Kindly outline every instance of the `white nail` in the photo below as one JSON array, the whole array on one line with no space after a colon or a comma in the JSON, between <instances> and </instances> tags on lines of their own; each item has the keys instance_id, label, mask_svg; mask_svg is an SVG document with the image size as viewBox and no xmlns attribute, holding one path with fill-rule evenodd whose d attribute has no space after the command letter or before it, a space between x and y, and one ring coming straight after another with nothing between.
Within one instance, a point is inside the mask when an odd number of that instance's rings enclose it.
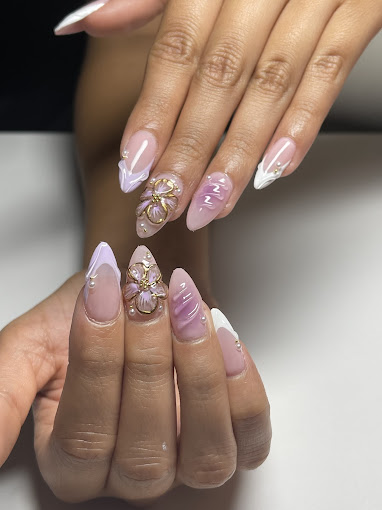
<instances>
[{"instance_id":1,"label":"white nail","mask_svg":"<svg viewBox=\"0 0 382 510\"><path fill-rule=\"evenodd\" d=\"M296 145L294 141L287 137L283 137L278 140L271 148L259 164L257 170L254 181L254 187L257 189L262 189L268 186L276 180L280 178L285 170L290 164L296 150Z\"/></svg>"},{"instance_id":2,"label":"white nail","mask_svg":"<svg viewBox=\"0 0 382 510\"><path fill-rule=\"evenodd\" d=\"M104 6L109 0L97 0L90 3L73 12L68 15L54 28L54 32L58 32L65 28L78 22L95 12Z\"/></svg>"},{"instance_id":3,"label":"white nail","mask_svg":"<svg viewBox=\"0 0 382 510\"><path fill-rule=\"evenodd\" d=\"M213 321L214 326L216 331L221 328L223 328L231 332L234 337L235 337L238 341L239 337L236 331L235 331L230 323L226 317L219 309L215 308L214 308L212 309L211 310L211 314Z\"/></svg>"}]
</instances>

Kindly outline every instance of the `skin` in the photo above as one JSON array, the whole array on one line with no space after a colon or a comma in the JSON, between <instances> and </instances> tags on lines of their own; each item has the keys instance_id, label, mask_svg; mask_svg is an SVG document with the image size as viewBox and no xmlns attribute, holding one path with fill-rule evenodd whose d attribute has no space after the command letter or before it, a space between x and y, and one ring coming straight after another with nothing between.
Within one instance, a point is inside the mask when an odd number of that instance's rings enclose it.
<instances>
[{"instance_id":1,"label":"skin","mask_svg":"<svg viewBox=\"0 0 382 510\"><path fill-rule=\"evenodd\" d=\"M149 55L143 88L135 107L128 120L121 142L121 151L134 132L142 129L150 131L156 136L159 146L153 176L169 171L183 180L185 191L172 218L177 219L188 205L200 183L207 176L217 171L225 172L233 182L234 190L219 218L230 213L250 179L263 153L281 138L287 137L296 143L296 152L282 176L288 176L296 170L314 141L323 122L352 68L370 41L382 27L382 0L322 0L315 2L300 0L207 0L153 0L144 5L137 0L111 0L104 7L73 27L74 31L84 30L95 36L104 36L142 24L165 8L158 34ZM230 120L227 135L215 156L214 151Z\"/></svg>"},{"instance_id":2,"label":"skin","mask_svg":"<svg viewBox=\"0 0 382 510\"><path fill-rule=\"evenodd\" d=\"M238 377L226 379L221 351L212 324L207 303L208 334L202 341L185 345L172 338L167 305L163 317L143 325L133 325L126 316L121 297L121 312L115 320L106 324L95 323L85 313L83 299L84 271L75 275L47 299L0 331L0 466L5 462L17 440L22 425L32 405L35 422L35 450L41 474L58 498L73 502L105 495L118 497L137 504L147 504L181 483L200 488L221 486L237 469L254 469L268 456L271 434L268 401L259 374L245 347L246 371ZM85 266L100 239L111 243L121 268L126 268L130 257L137 244L133 221L134 210L120 192L112 163L118 153L119 135L125 116L132 109L139 94L144 72L144 63L158 26L155 22L131 35L103 41L94 40L90 42L78 89L76 108L76 128L78 152L82 172L86 215ZM174 267L181 265L191 272L205 301L210 304L214 302L209 283L207 232L192 234L178 221L149 243L167 282ZM153 411L163 433L155 442L156 456L146 447L136 448L137 443L144 445L143 424L149 424L145 434L154 438L159 428L154 426ZM202 390L207 403L197 417L205 425L201 431L196 427L194 406ZM192 365L197 367L197 372L213 374L201 384L187 369ZM104 91L109 86L117 99L111 103ZM165 453L161 448L164 433L168 447ZM114 64L123 58L126 64L122 69ZM177 370L179 385L174 378L174 366ZM219 432L205 434L208 427ZM210 451L221 453L211 458ZM183 395L181 408L178 394ZM201 448L193 448L197 440Z\"/></svg>"}]
</instances>

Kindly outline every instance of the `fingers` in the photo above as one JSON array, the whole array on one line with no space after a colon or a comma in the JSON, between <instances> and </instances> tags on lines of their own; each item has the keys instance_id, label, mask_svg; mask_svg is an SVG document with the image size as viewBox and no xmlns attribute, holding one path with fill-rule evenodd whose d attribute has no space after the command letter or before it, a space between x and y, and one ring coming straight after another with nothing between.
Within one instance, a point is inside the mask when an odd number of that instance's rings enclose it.
<instances>
[{"instance_id":1,"label":"fingers","mask_svg":"<svg viewBox=\"0 0 382 510\"><path fill-rule=\"evenodd\" d=\"M110 494L128 500L141 501L162 495L173 485L176 469L176 416L171 332L167 303L167 287L163 284L160 271L150 251L145 246L140 246L134 251L127 274L127 282L123 289L126 310L125 333L125 365L118 437L108 482L108 490Z\"/></svg>"},{"instance_id":2,"label":"fingers","mask_svg":"<svg viewBox=\"0 0 382 510\"><path fill-rule=\"evenodd\" d=\"M172 326L174 334L173 343L174 361L180 395L181 413L181 426L177 476L179 481L191 487L204 488L220 486L230 478L236 469L236 446L232 428L224 365L220 347L212 323L209 311L203 304L199 293L188 274L181 269L176 269L171 278L169 292L169 302Z\"/></svg>"},{"instance_id":3,"label":"fingers","mask_svg":"<svg viewBox=\"0 0 382 510\"><path fill-rule=\"evenodd\" d=\"M297 89L305 68L323 31L335 8L332 2L319 2L312 4L309 8L305 8L300 0L294 0L286 5L274 26L264 47L240 104L236 111L226 136L193 198L187 216L187 227L193 231L201 228L216 218L227 215L233 208L253 174L253 170ZM289 158L294 147L292 141L282 156ZM275 161L272 170L276 168ZM280 151L276 147L276 154Z\"/></svg>"},{"instance_id":4,"label":"fingers","mask_svg":"<svg viewBox=\"0 0 382 510\"><path fill-rule=\"evenodd\" d=\"M380 2L377 6L374 2L345 2L335 13L327 25L309 62L302 80L272 139L264 159L260 164L255 180L255 188L272 182L276 179L269 176L273 173L276 178L289 175L298 167L315 139L328 112L339 93L352 68L367 45L380 29L382 25L382 8ZM283 144L290 141L296 148L285 156L281 153L279 158L281 165L280 171L275 175L275 167L272 163Z\"/></svg>"},{"instance_id":5,"label":"fingers","mask_svg":"<svg viewBox=\"0 0 382 510\"><path fill-rule=\"evenodd\" d=\"M167 210L160 210L160 204L156 206L160 222L141 204L151 190L153 184L150 183L137 210L137 232L140 237L151 235L164 226L166 222L178 218L187 205L234 111L241 99L269 32L285 2L281 0L272 3L271 9L267 1L253 2L241 0L237 2L224 2L209 38L203 45L203 51L196 54L197 61L192 70L194 76L187 76L183 81L182 90L188 94L182 96L182 101L169 103L167 109L177 123L173 133L173 122L171 126L171 140L153 173L154 182L172 173L171 178L180 191L175 202L167 205ZM151 86L150 95L157 102L157 91ZM138 104L137 108L140 115L146 115L146 109ZM167 117L161 116L164 122L164 131L168 132ZM152 119L154 112L148 112Z\"/></svg>"},{"instance_id":6,"label":"fingers","mask_svg":"<svg viewBox=\"0 0 382 510\"><path fill-rule=\"evenodd\" d=\"M28 319L32 320L32 311L23 318L19 319L5 328L0 334L0 468L14 447L22 426L27 416L37 392L42 389L54 374L55 370L54 364L50 362L48 355L44 355L46 350L44 331L35 329L32 334L31 324Z\"/></svg>"},{"instance_id":7,"label":"fingers","mask_svg":"<svg viewBox=\"0 0 382 510\"><path fill-rule=\"evenodd\" d=\"M202 50L206 43L223 0L170 0L163 16L162 22L148 59L146 74L140 97L130 117L121 142L121 151L122 159L119 164L121 189L126 193L132 191L148 178L149 172L159 159L170 139L182 106L186 98L189 86Z\"/></svg>"},{"instance_id":8,"label":"fingers","mask_svg":"<svg viewBox=\"0 0 382 510\"><path fill-rule=\"evenodd\" d=\"M227 319L219 309L212 309L211 313L214 325L222 350L227 377L227 382L232 421L237 447L237 469L254 469L264 462L269 453L272 433L270 419L269 404L261 378L250 355Z\"/></svg>"},{"instance_id":9,"label":"fingers","mask_svg":"<svg viewBox=\"0 0 382 510\"><path fill-rule=\"evenodd\" d=\"M143 2L140 0L97 0L87 4L66 16L54 29L55 35L67 35L85 31L90 35L96 37L101 37L113 35L123 32L131 31L140 27L147 23L161 12L168 0L146 0Z\"/></svg>"},{"instance_id":10,"label":"fingers","mask_svg":"<svg viewBox=\"0 0 382 510\"><path fill-rule=\"evenodd\" d=\"M45 479L56 495L65 501L76 502L97 497L106 483L111 459L116 442L124 360L124 318L120 287L120 274L112 251L106 243L101 243L94 252L86 277L86 284L78 299L74 313L69 343L69 363L63 390L55 419L55 408L51 413L43 415L37 408L36 420L35 445L41 471Z\"/></svg>"}]
</instances>

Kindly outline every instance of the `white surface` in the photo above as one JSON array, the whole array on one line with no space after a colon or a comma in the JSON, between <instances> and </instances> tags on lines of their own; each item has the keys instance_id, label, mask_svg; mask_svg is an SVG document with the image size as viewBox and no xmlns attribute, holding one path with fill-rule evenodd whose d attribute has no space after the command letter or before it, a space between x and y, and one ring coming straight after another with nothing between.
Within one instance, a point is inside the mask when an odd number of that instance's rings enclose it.
<instances>
[{"instance_id":1,"label":"white surface","mask_svg":"<svg viewBox=\"0 0 382 510\"><path fill-rule=\"evenodd\" d=\"M219 490L201 491L181 488L154 505L155 510L271 510L379 510L382 504L381 465L382 443L382 377L381 373L382 353L381 293L382 273L382 178L381 157L382 135L329 135L319 137L299 172L262 191L248 189L232 216L214 224L212 262L220 307L248 346L262 374L271 401L274 435L271 455L265 465L255 472L240 474ZM0 321L2 325L44 297L80 266L81 215L73 173L71 141L70 136L48 135L0 135L1 162L0 211L1 244L0 261ZM74 507L58 501L41 481L33 456L32 427L29 420L11 457L0 473L0 510L68 510ZM82 510L127 509L126 503L108 500L91 502L75 507Z\"/></svg>"}]
</instances>

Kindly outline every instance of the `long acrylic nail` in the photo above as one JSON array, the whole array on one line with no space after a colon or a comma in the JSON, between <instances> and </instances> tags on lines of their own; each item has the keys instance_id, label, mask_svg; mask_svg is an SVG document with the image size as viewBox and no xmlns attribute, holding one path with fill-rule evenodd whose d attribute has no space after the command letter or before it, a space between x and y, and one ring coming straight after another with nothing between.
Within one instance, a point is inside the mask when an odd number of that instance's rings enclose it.
<instances>
[{"instance_id":1,"label":"long acrylic nail","mask_svg":"<svg viewBox=\"0 0 382 510\"><path fill-rule=\"evenodd\" d=\"M142 130L137 132L131 137L122 153L122 158L118 165L119 167L119 177L121 190L125 193L132 192L142 183L148 179L150 171L153 165L157 151L157 141L153 134Z\"/></svg>"},{"instance_id":2,"label":"long acrylic nail","mask_svg":"<svg viewBox=\"0 0 382 510\"><path fill-rule=\"evenodd\" d=\"M163 283L161 273L151 252L144 246L138 246L132 255L126 275L126 283L122 291L125 301L127 313L130 319L139 321L152 319L158 316L163 310L164 306L163 302L168 296L168 287Z\"/></svg>"},{"instance_id":3,"label":"long acrylic nail","mask_svg":"<svg viewBox=\"0 0 382 510\"><path fill-rule=\"evenodd\" d=\"M74 11L65 17L54 29L55 35L67 35L78 32L80 31L76 29L75 24L82 20L91 14L95 12L104 6L109 0L96 0Z\"/></svg>"},{"instance_id":4,"label":"long acrylic nail","mask_svg":"<svg viewBox=\"0 0 382 510\"><path fill-rule=\"evenodd\" d=\"M171 174L161 174L161 175L151 179L140 198L140 202L136 210L137 222L136 226L138 236L142 238L146 238L151 236L160 230L171 218L178 205L179 199L183 191L183 187L180 179Z\"/></svg>"},{"instance_id":5,"label":"long acrylic nail","mask_svg":"<svg viewBox=\"0 0 382 510\"><path fill-rule=\"evenodd\" d=\"M265 155L263 159L258 166L254 181L254 187L257 189L262 189L268 186L281 176L290 163L296 150L296 144L291 138L283 137L273 144L270 150Z\"/></svg>"},{"instance_id":6,"label":"long acrylic nail","mask_svg":"<svg viewBox=\"0 0 382 510\"><path fill-rule=\"evenodd\" d=\"M84 289L84 302L87 315L96 322L107 322L111 321L117 317L120 310L121 298L120 282L121 278L121 274L114 255L109 245L102 241L95 250L89 264L89 267L85 276L86 281Z\"/></svg>"},{"instance_id":7,"label":"long acrylic nail","mask_svg":"<svg viewBox=\"0 0 382 510\"><path fill-rule=\"evenodd\" d=\"M219 172L215 172L208 176L196 192L192 200L187 216L187 227L193 231L200 229L208 224L220 214L225 207L231 195L233 188L232 180L226 174Z\"/></svg>"},{"instance_id":8,"label":"long acrylic nail","mask_svg":"<svg viewBox=\"0 0 382 510\"><path fill-rule=\"evenodd\" d=\"M182 341L195 340L206 336L206 318L204 314L202 300L199 292L190 276L182 269L177 268L173 273L170 281L169 290L169 303L171 322L174 333L178 340Z\"/></svg>"},{"instance_id":9,"label":"long acrylic nail","mask_svg":"<svg viewBox=\"0 0 382 510\"><path fill-rule=\"evenodd\" d=\"M211 309L211 313L216 333L221 346L227 376L229 377L241 374L245 368L245 360L238 334L234 330L228 320L219 309L213 308L215 309Z\"/></svg>"}]
</instances>

